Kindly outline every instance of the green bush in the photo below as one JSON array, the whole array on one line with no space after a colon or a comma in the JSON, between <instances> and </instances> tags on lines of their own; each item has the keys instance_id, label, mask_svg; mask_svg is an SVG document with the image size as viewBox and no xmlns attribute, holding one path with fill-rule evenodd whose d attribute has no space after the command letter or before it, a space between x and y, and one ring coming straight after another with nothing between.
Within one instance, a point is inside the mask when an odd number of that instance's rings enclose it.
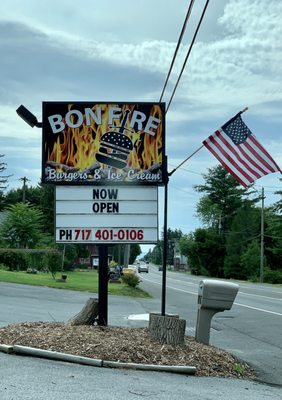
<instances>
[{"instance_id":1,"label":"green bush","mask_svg":"<svg viewBox=\"0 0 282 400\"><path fill-rule=\"evenodd\" d=\"M10 271L17 270L26 270L28 267L28 259L26 254L24 250L10 249L0 249L0 263L1 263L7 266Z\"/></svg>"},{"instance_id":2,"label":"green bush","mask_svg":"<svg viewBox=\"0 0 282 400\"><path fill-rule=\"evenodd\" d=\"M35 252L28 253L28 267L33 271L40 271L45 268L46 258L45 254L40 251L33 251Z\"/></svg>"},{"instance_id":3,"label":"green bush","mask_svg":"<svg viewBox=\"0 0 282 400\"><path fill-rule=\"evenodd\" d=\"M134 274L127 274L122 276L122 281L127 284L131 287L135 288L140 282L140 280L138 276Z\"/></svg>"},{"instance_id":4,"label":"green bush","mask_svg":"<svg viewBox=\"0 0 282 400\"><path fill-rule=\"evenodd\" d=\"M276 270L274 270L266 269L264 273L264 282L268 283L277 284L282 284L282 271Z\"/></svg>"},{"instance_id":5,"label":"green bush","mask_svg":"<svg viewBox=\"0 0 282 400\"><path fill-rule=\"evenodd\" d=\"M0 264L0 272L2 270L3 271L8 270L8 267L5 265L1 263Z\"/></svg>"},{"instance_id":6,"label":"green bush","mask_svg":"<svg viewBox=\"0 0 282 400\"><path fill-rule=\"evenodd\" d=\"M56 274L57 272L62 270L62 254L59 252L55 251L51 251L46 254L47 267L49 272L51 272L53 278L55 279Z\"/></svg>"}]
</instances>

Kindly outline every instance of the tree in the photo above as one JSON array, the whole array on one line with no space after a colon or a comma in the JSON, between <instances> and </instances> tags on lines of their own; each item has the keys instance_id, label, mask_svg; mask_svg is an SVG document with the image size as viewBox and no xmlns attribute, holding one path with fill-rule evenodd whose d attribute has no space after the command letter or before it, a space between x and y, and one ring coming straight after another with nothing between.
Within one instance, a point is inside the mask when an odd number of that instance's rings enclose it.
<instances>
[{"instance_id":1,"label":"tree","mask_svg":"<svg viewBox=\"0 0 282 400\"><path fill-rule=\"evenodd\" d=\"M29 186L25 186L25 195L23 195L23 188L12 189L6 194L5 199L5 204L10 205L22 202L25 196L25 201L32 205L36 206L42 211L43 217L42 221L43 231L53 236L54 234L54 186L50 185L39 185L35 187Z\"/></svg>"},{"instance_id":2,"label":"tree","mask_svg":"<svg viewBox=\"0 0 282 400\"><path fill-rule=\"evenodd\" d=\"M275 211L281 214L282 212L282 190L275 192L275 194L280 195L280 200L279 200L274 204L273 209ZM282 178L278 179L282 182Z\"/></svg>"},{"instance_id":3,"label":"tree","mask_svg":"<svg viewBox=\"0 0 282 400\"><path fill-rule=\"evenodd\" d=\"M25 189L21 188L13 189L9 190L6 195L6 203L9 205L15 204L21 202L27 202L31 204L32 205L36 205L37 207L40 203L40 189L39 187L25 186Z\"/></svg>"},{"instance_id":4,"label":"tree","mask_svg":"<svg viewBox=\"0 0 282 400\"><path fill-rule=\"evenodd\" d=\"M35 248L42 238L42 230L41 225L43 216L41 211L27 203L18 203L7 208L7 215L0 227L0 236L5 244L9 247L20 248Z\"/></svg>"},{"instance_id":5,"label":"tree","mask_svg":"<svg viewBox=\"0 0 282 400\"><path fill-rule=\"evenodd\" d=\"M113 246L112 250L112 254L113 258L119 265L123 265L124 263L125 244L121 244ZM137 257L142 253L140 245L136 243L131 243L130 246L129 260L129 264L133 264Z\"/></svg>"},{"instance_id":6,"label":"tree","mask_svg":"<svg viewBox=\"0 0 282 400\"><path fill-rule=\"evenodd\" d=\"M260 209L256 208L249 203L245 203L235 214L229 231L226 234L226 254L224 262L224 275L229 278L245 279L250 276L247 264L241 264L241 257L244 252L245 253L250 243L257 239L257 243L260 239Z\"/></svg>"},{"instance_id":7,"label":"tree","mask_svg":"<svg viewBox=\"0 0 282 400\"><path fill-rule=\"evenodd\" d=\"M240 264L243 270L246 271L246 275L248 279L250 279L257 280L260 274L260 248L259 244L257 240L253 240L250 244L249 243L245 251L241 254L240 259Z\"/></svg>"},{"instance_id":8,"label":"tree","mask_svg":"<svg viewBox=\"0 0 282 400\"><path fill-rule=\"evenodd\" d=\"M217 226L222 234L223 234L229 229L235 212L243 203L243 196L247 194L247 189L242 188L236 180L220 165L208 169L208 174L203 175L205 180L205 184L195 186L195 190L201 193L205 193L204 200L201 200L197 207L197 212L203 221L210 226Z\"/></svg>"},{"instance_id":9,"label":"tree","mask_svg":"<svg viewBox=\"0 0 282 400\"><path fill-rule=\"evenodd\" d=\"M265 251L264 251L266 259L267 265L271 270L277 270L282 273L281 255L282 253L282 215L273 211L277 207L265 209L265 222L264 243Z\"/></svg>"},{"instance_id":10,"label":"tree","mask_svg":"<svg viewBox=\"0 0 282 400\"><path fill-rule=\"evenodd\" d=\"M198 202L196 206L196 215L203 223L206 227L210 227L216 229L220 229L221 213L221 211L217 204L214 204L210 198L206 195L205 194Z\"/></svg>"},{"instance_id":11,"label":"tree","mask_svg":"<svg viewBox=\"0 0 282 400\"><path fill-rule=\"evenodd\" d=\"M168 228L167 233L167 264L172 265L173 265L174 261L174 251L175 243L178 242L183 235L182 231L180 229L176 229L174 230L170 228ZM145 255L144 259L158 265L162 265L163 261L163 242L164 232L162 232L162 240L158 240L157 243L152 250L149 250L149 254Z\"/></svg>"},{"instance_id":12,"label":"tree","mask_svg":"<svg viewBox=\"0 0 282 400\"><path fill-rule=\"evenodd\" d=\"M225 250L223 238L218 232L213 229L205 229L199 228L189 235L184 235L180 240L180 249L182 254L188 257L190 269L193 274L215 277L223 277L223 265Z\"/></svg>"},{"instance_id":13,"label":"tree","mask_svg":"<svg viewBox=\"0 0 282 400\"><path fill-rule=\"evenodd\" d=\"M130 250L129 263L132 264L133 264L137 257L137 256L141 254L141 248L139 244L135 243L134 243L130 245Z\"/></svg>"},{"instance_id":14,"label":"tree","mask_svg":"<svg viewBox=\"0 0 282 400\"><path fill-rule=\"evenodd\" d=\"M150 262L154 264L161 265L162 263L162 257L163 247L162 249L163 242L159 240L158 240L156 245L155 245L152 250L151 247L148 251L148 253L144 255L143 260L147 262Z\"/></svg>"},{"instance_id":15,"label":"tree","mask_svg":"<svg viewBox=\"0 0 282 400\"><path fill-rule=\"evenodd\" d=\"M0 154L0 211L2 211L4 209L5 205L5 198L3 193L4 191L7 187L7 183L9 176L4 176L2 175L3 173L6 169L6 163L3 162L2 163L1 158L5 156Z\"/></svg>"}]
</instances>

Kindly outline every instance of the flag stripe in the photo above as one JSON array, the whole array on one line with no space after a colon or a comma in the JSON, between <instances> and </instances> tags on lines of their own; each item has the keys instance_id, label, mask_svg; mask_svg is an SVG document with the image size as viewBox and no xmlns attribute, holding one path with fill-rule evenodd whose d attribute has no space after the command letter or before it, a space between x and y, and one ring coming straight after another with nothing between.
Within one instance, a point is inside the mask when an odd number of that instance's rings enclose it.
<instances>
[{"instance_id":1,"label":"flag stripe","mask_svg":"<svg viewBox=\"0 0 282 400\"><path fill-rule=\"evenodd\" d=\"M241 171L234 167L232 163L230 163L230 159L224 156L224 154L218 151L218 149L215 145L211 139L211 137L210 137L205 141L203 142L204 144L215 157L219 160L235 179L241 183L245 187L249 184L253 182L253 180L249 177L244 176L241 172Z\"/></svg>"},{"instance_id":2,"label":"flag stripe","mask_svg":"<svg viewBox=\"0 0 282 400\"><path fill-rule=\"evenodd\" d=\"M241 165L241 168L246 168L253 177L255 179L259 178L261 176L261 172L256 166L249 162L252 161L248 159L243 152L238 151L238 146L236 146L233 142L221 129L217 135L225 145L227 148L226 152L227 151L231 151Z\"/></svg>"},{"instance_id":3,"label":"flag stripe","mask_svg":"<svg viewBox=\"0 0 282 400\"><path fill-rule=\"evenodd\" d=\"M262 170L262 176L270 173L273 172L269 167L268 165L260 156L256 151L252 144L251 145L248 141L248 139L244 144L240 145L242 149L243 147L245 150L249 155L251 162L253 163L254 161L259 164Z\"/></svg>"},{"instance_id":4,"label":"flag stripe","mask_svg":"<svg viewBox=\"0 0 282 400\"><path fill-rule=\"evenodd\" d=\"M249 138L252 143L258 148L258 152L265 162L267 163L268 167L269 168L270 168L272 172L281 171L280 169L274 160L267 151L263 148L254 135L250 135Z\"/></svg>"},{"instance_id":5,"label":"flag stripe","mask_svg":"<svg viewBox=\"0 0 282 400\"><path fill-rule=\"evenodd\" d=\"M252 182L256 177L249 173L249 171L239 162L235 158L230 155L230 150L229 148L225 149L222 145L222 140L221 142L222 136L223 136L221 132L216 132L211 138L211 140L218 150L219 154L224 156L227 161L233 166L233 169L235 169L249 181Z\"/></svg>"},{"instance_id":6,"label":"flag stripe","mask_svg":"<svg viewBox=\"0 0 282 400\"><path fill-rule=\"evenodd\" d=\"M226 163L212 147L209 143L205 145L209 150L219 161L225 168L235 179L236 180L245 187L251 182L248 181L243 177L239 174L235 174L237 173L226 164Z\"/></svg>"},{"instance_id":7,"label":"flag stripe","mask_svg":"<svg viewBox=\"0 0 282 400\"><path fill-rule=\"evenodd\" d=\"M260 177L269 173L271 172L256 158L254 158L254 153L250 147L245 145L243 143L239 145L239 148L246 158L250 164L257 168L259 171Z\"/></svg>"}]
</instances>

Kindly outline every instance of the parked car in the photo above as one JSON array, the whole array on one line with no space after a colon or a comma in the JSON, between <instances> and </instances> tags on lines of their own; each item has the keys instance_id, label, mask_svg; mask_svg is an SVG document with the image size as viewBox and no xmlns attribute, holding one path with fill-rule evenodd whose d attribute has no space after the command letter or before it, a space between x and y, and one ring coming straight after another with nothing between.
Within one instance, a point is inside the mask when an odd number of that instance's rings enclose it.
<instances>
[{"instance_id":1,"label":"parked car","mask_svg":"<svg viewBox=\"0 0 282 400\"><path fill-rule=\"evenodd\" d=\"M138 273L144 272L148 273L149 271L149 263L147 262L146 264L142 264L138 265Z\"/></svg>"},{"instance_id":2,"label":"parked car","mask_svg":"<svg viewBox=\"0 0 282 400\"><path fill-rule=\"evenodd\" d=\"M136 276L136 267L132 265L129 265L129 266L125 268L125 266L122 270L122 274L124 275L131 274L135 274Z\"/></svg>"}]
</instances>

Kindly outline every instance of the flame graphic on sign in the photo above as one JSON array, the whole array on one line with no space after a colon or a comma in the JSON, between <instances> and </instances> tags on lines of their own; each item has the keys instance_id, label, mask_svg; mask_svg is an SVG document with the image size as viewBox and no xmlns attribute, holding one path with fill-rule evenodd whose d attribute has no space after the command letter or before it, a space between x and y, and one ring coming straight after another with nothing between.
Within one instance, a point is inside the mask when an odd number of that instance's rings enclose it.
<instances>
[{"instance_id":1,"label":"flame graphic on sign","mask_svg":"<svg viewBox=\"0 0 282 400\"><path fill-rule=\"evenodd\" d=\"M85 117L82 125L78 128L71 128L66 125L65 129L59 134L51 149L45 149L47 154L47 162L52 161L56 163L75 168L81 171L85 170L96 162L96 155L99 149L101 136L106 132L111 130L115 130L115 126L120 125L120 121L114 120L114 125L108 126L109 116L109 107L118 107L118 104L96 104L92 109L94 113L97 107L101 108L102 112L102 124L98 126L92 118L90 126L86 125ZM127 167L142 171L146 170L157 164L161 165L163 161L162 158L163 145L162 138L162 132L164 128L160 123L153 136L141 130L133 133L126 131L125 133L131 140L134 145L132 150L128 156L127 163ZM131 113L136 109L137 105L124 104L122 107L122 114L127 110L131 111L125 127L132 132L132 127L130 127ZM150 115L160 119L162 122L162 109L157 105L153 105L150 111ZM73 105L69 105L69 112ZM108 168L104 164L101 168Z\"/></svg>"}]
</instances>

